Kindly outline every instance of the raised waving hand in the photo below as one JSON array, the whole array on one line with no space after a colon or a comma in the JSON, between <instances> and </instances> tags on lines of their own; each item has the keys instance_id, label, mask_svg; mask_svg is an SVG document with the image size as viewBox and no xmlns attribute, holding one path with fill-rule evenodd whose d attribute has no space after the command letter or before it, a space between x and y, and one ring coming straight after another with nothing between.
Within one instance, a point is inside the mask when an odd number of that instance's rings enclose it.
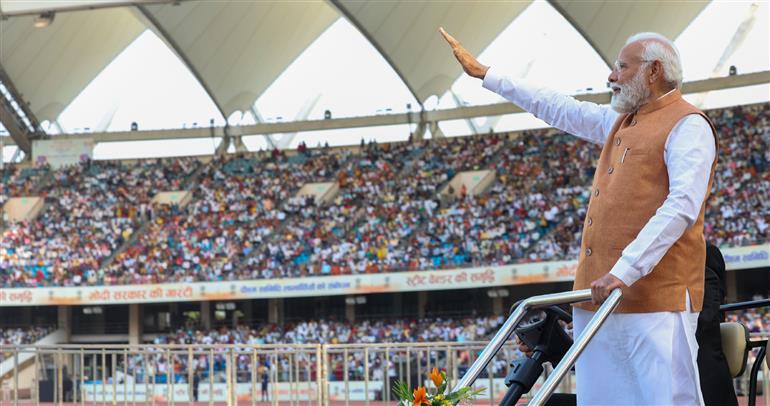
<instances>
[{"instance_id":1,"label":"raised waving hand","mask_svg":"<svg viewBox=\"0 0 770 406\"><path fill-rule=\"evenodd\" d=\"M447 32L441 26L438 30L451 47L455 57L461 65L466 74L475 78L483 79L489 67L482 64L469 52L460 44L460 42Z\"/></svg>"}]
</instances>

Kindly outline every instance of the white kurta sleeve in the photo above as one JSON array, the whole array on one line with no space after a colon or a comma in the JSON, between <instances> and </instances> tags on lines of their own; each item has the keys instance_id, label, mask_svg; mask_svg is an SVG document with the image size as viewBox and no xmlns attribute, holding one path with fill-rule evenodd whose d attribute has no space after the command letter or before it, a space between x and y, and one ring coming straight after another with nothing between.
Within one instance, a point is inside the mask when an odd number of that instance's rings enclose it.
<instances>
[{"instance_id":1,"label":"white kurta sleeve","mask_svg":"<svg viewBox=\"0 0 770 406\"><path fill-rule=\"evenodd\" d=\"M703 117L696 115L688 115L677 123L670 133L665 146L664 154L669 180L669 192L667 198L631 243L623 250L622 255L610 272L629 286L651 272L669 249L698 218L707 191L711 168L716 155L715 139L710 126Z\"/></svg>"},{"instance_id":2,"label":"white kurta sleeve","mask_svg":"<svg viewBox=\"0 0 770 406\"><path fill-rule=\"evenodd\" d=\"M546 88L539 87L520 79L515 79L498 74L494 68L490 67L484 78L482 86L487 89L496 93L554 127L592 143L603 144L617 119L619 114L609 107L589 102L582 102L570 97Z\"/></svg>"}]
</instances>

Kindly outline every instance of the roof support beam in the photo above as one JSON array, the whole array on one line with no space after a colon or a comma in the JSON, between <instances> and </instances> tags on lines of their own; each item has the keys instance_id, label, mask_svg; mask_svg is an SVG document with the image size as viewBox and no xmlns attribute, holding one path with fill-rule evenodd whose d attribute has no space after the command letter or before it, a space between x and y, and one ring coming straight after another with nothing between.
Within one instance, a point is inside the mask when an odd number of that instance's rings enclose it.
<instances>
[{"instance_id":1,"label":"roof support beam","mask_svg":"<svg viewBox=\"0 0 770 406\"><path fill-rule=\"evenodd\" d=\"M356 28L387 62L398 76L413 96L422 109L423 101L418 97L417 93L405 76L394 62L382 47L354 16L340 3L340 0L328 0L338 11L342 15Z\"/></svg>"},{"instance_id":2,"label":"roof support beam","mask_svg":"<svg viewBox=\"0 0 770 406\"><path fill-rule=\"evenodd\" d=\"M229 131L242 135L257 135L322 130L410 124L429 125L434 122L482 117L498 116L523 112L523 110L511 103L505 102L495 104L430 111L423 111L395 114L323 120L314 120L279 123L260 123L253 125L230 127ZM194 138L208 138L225 135L224 127L212 127L210 128L200 128L142 131L110 132L84 134L58 135L56 139L92 139L97 142L105 142ZM764 84L770 83L770 70L754 73L689 82L684 85L683 92L687 94ZM609 92L574 96L578 100L595 102L601 104L609 104L611 96Z\"/></svg>"},{"instance_id":3,"label":"roof support beam","mask_svg":"<svg viewBox=\"0 0 770 406\"><path fill-rule=\"evenodd\" d=\"M583 38L608 66L610 68L612 68L612 64L611 59L602 53L600 49L595 42L580 26L575 20L571 14L565 11L557 1L551 0L547 0L550 5L566 20L569 22L569 23Z\"/></svg>"},{"instance_id":4,"label":"roof support beam","mask_svg":"<svg viewBox=\"0 0 770 406\"><path fill-rule=\"evenodd\" d=\"M149 24L147 24L171 49L180 59L187 68L201 85L207 94L211 99L222 117L226 122L228 118L221 104L207 83L191 61L184 51L169 33L148 9L144 5L138 4L136 7Z\"/></svg>"},{"instance_id":5,"label":"roof support beam","mask_svg":"<svg viewBox=\"0 0 770 406\"><path fill-rule=\"evenodd\" d=\"M15 112L10 107L4 98L0 102L0 121L9 133L14 142L25 154L27 156L31 156L31 142L23 128L18 121ZM4 143L8 145L11 143Z\"/></svg>"},{"instance_id":6,"label":"roof support beam","mask_svg":"<svg viewBox=\"0 0 770 406\"><path fill-rule=\"evenodd\" d=\"M0 10L0 17L5 18L10 17L34 15L38 15L44 12L70 12L92 10L110 8L124 7L139 4L147 4L170 3L177 1L187 1L185 0L131 0L127 1L113 0L105 1L80 1L60 2L50 1L46 3L39 1L18 2L24 5L21 7L15 7L11 9L5 8Z\"/></svg>"},{"instance_id":7,"label":"roof support beam","mask_svg":"<svg viewBox=\"0 0 770 406\"><path fill-rule=\"evenodd\" d=\"M496 124L499 122L501 116L490 116L486 122L482 125L477 125L472 118L466 119L467 124L475 136L476 135L491 132ZM462 96L451 90L451 94L455 101L458 106L464 106L465 102Z\"/></svg>"},{"instance_id":8,"label":"roof support beam","mask_svg":"<svg viewBox=\"0 0 770 406\"><path fill-rule=\"evenodd\" d=\"M25 153L27 157L31 157L31 141L34 139L44 138L45 134L34 114L27 104L22 95L18 92L10 78L0 63L0 82L4 89L0 94L0 120L8 131L18 147Z\"/></svg>"}]
</instances>

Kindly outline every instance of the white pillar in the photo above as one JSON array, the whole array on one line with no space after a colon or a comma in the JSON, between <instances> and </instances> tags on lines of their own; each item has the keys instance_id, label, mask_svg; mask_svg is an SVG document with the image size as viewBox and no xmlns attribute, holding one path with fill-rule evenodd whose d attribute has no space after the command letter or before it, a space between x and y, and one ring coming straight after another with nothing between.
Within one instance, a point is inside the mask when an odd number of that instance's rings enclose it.
<instances>
[{"instance_id":1,"label":"white pillar","mask_svg":"<svg viewBox=\"0 0 770 406\"><path fill-rule=\"evenodd\" d=\"M423 291L419 291L421 292L418 292L418 301L417 306L418 318L424 318L426 313L427 297L427 292Z\"/></svg>"},{"instance_id":2,"label":"white pillar","mask_svg":"<svg viewBox=\"0 0 770 406\"><path fill-rule=\"evenodd\" d=\"M200 304L201 323L203 328L206 330L210 330L212 325L211 320L211 302L207 301L201 301Z\"/></svg>"},{"instance_id":3,"label":"white pillar","mask_svg":"<svg viewBox=\"0 0 770 406\"><path fill-rule=\"evenodd\" d=\"M354 303L350 303L346 302L345 309L345 317L348 322L353 323L355 322L356 313L356 309L355 308L356 304Z\"/></svg>"},{"instance_id":4,"label":"white pillar","mask_svg":"<svg viewBox=\"0 0 770 406\"><path fill-rule=\"evenodd\" d=\"M68 344L71 340L72 330L72 306L57 306L57 322L58 328L64 331L64 342Z\"/></svg>"},{"instance_id":5,"label":"white pillar","mask_svg":"<svg viewBox=\"0 0 770 406\"><path fill-rule=\"evenodd\" d=\"M137 345L141 344L142 329L141 318L141 309L139 304L133 303L135 304L129 304L129 319L128 323L129 327L129 344L133 345Z\"/></svg>"},{"instance_id":6,"label":"white pillar","mask_svg":"<svg viewBox=\"0 0 770 406\"><path fill-rule=\"evenodd\" d=\"M268 299L268 323L281 323L283 320L283 299L277 298Z\"/></svg>"}]
</instances>

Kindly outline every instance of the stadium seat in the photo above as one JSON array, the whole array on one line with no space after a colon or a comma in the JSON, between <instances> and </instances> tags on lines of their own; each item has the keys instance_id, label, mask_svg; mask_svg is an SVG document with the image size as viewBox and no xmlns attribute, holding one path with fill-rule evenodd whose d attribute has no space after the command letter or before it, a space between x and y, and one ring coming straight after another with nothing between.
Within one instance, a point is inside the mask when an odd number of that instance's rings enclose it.
<instances>
[{"instance_id":1,"label":"stadium seat","mask_svg":"<svg viewBox=\"0 0 770 406\"><path fill-rule=\"evenodd\" d=\"M743 374L747 361L749 349L748 345L749 337L749 333L747 329L743 324L735 322L723 322L720 326L722 345L723 352L726 358L732 377L737 377Z\"/></svg>"}]
</instances>

